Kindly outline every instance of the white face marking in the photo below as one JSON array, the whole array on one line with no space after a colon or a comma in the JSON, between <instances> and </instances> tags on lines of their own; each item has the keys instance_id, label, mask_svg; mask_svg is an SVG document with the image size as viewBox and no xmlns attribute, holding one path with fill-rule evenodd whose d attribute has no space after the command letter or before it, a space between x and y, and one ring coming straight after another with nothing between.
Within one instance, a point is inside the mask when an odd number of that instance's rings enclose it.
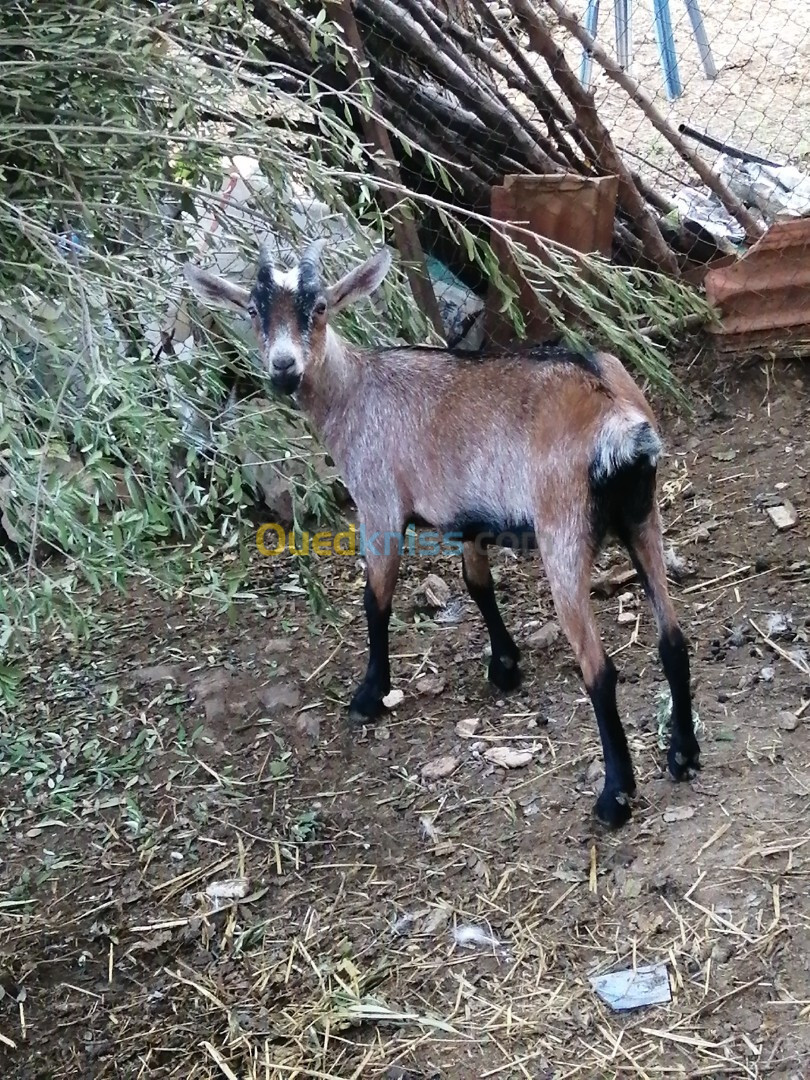
<instances>
[{"instance_id":1,"label":"white face marking","mask_svg":"<svg viewBox=\"0 0 810 1080\"><path fill-rule=\"evenodd\" d=\"M297 292L299 284L299 271L298 266L287 270L277 267L273 267L272 274L274 283L277 288L293 293Z\"/></svg>"},{"instance_id":2,"label":"white face marking","mask_svg":"<svg viewBox=\"0 0 810 1080\"><path fill-rule=\"evenodd\" d=\"M265 362L268 370L272 372L274 365L280 362L286 369L286 361L293 359L293 365L290 372L301 376L304 366L302 351L300 345L293 341L286 326L270 337L267 343L265 351Z\"/></svg>"},{"instance_id":3,"label":"white face marking","mask_svg":"<svg viewBox=\"0 0 810 1080\"><path fill-rule=\"evenodd\" d=\"M291 336L289 325L282 325L277 327L271 323L270 331L265 340L264 357L266 368L272 372L274 365L279 362L286 367L285 361L292 359L294 363L288 374L302 375L304 368L304 356L300 341L296 343ZM299 267L288 269L274 266L272 270L273 285L277 291L282 291L288 295L286 299L293 302L299 287ZM293 304L287 304L288 310Z\"/></svg>"}]
</instances>

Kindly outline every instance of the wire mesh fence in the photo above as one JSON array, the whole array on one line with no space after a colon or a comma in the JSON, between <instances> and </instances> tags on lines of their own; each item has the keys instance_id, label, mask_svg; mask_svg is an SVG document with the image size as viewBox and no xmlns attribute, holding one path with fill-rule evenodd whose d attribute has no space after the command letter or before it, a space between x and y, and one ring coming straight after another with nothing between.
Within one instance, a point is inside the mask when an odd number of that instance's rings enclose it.
<instances>
[{"instance_id":1,"label":"wire mesh fence","mask_svg":"<svg viewBox=\"0 0 810 1080\"><path fill-rule=\"evenodd\" d=\"M699 0L635 0L629 25L621 16L631 8L627 0L579 0L570 6L586 26L594 27L597 40L616 58L630 61L626 69L643 87L674 129L684 131L712 167L720 167L723 150L695 139L701 134L745 155L768 160L774 165L806 165L810 160L810 89L805 74L810 54L810 8L783 0L714 0L699 5ZM565 53L593 88L595 105L608 125L618 148L631 160L646 179L672 195L695 178L673 147L657 132L645 114L617 88L597 65L587 63L587 53L566 35ZM624 38L625 57L619 52Z\"/></svg>"},{"instance_id":2,"label":"wire mesh fence","mask_svg":"<svg viewBox=\"0 0 810 1080\"><path fill-rule=\"evenodd\" d=\"M705 0L698 9L708 51L705 67L690 11L696 0L635 0L628 35L630 46L630 73L638 79L675 128L684 123L744 151L785 163L810 159L810 90L805 75L810 49L810 8L784 0ZM622 152L633 155L649 175L674 184L684 181L680 160L651 128L639 110L615 92L615 88L594 64L592 83L597 107L609 123ZM621 0L603 0L598 6L597 40L618 58L615 19L625 6ZM591 7L587 0L578 0L570 6L586 25ZM565 51L575 65L581 62L582 51L568 38ZM663 34L656 26L657 9L669 11L668 32ZM671 69L674 95L669 95L666 74Z\"/></svg>"},{"instance_id":3,"label":"wire mesh fence","mask_svg":"<svg viewBox=\"0 0 810 1080\"><path fill-rule=\"evenodd\" d=\"M428 255L443 262L471 290L487 288L482 268L465 257L435 202L451 202L455 210L483 215L490 212L492 188L510 174L619 174L620 184L612 256L675 274L679 256L694 252L694 229L683 231L683 220L707 224L723 251L758 237L779 214L802 212L804 190L788 201L778 198L785 185L761 174L762 165L800 165L807 156L808 94L802 83L802 66L810 38L810 13L791 10L786 0L723 0L702 11L697 0L612 0L575 0L568 6L556 0L402 0L355 0L330 3L320 24L321 4L314 0L293 12L281 5L265 21L292 73L318 79L335 88L349 84L339 58L319 39L292 32L336 20L338 42L345 40L345 18L354 24L362 71L371 75L376 109L393 138L403 186L421 197L419 230ZM403 142L427 152L433 160L403 149ZM596 36L592 57L588 31Z\"/></svg>"}]
</instances>

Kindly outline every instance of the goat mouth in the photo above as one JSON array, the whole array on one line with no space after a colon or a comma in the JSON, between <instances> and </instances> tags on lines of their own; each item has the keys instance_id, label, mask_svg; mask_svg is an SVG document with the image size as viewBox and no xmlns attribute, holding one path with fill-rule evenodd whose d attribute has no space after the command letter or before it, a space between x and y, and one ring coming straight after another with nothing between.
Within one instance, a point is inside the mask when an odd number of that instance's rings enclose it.
<instances>
[{"instance_id":1,"label":"goat mouth","mask_svg":"<svg viewBox=\"0 0 810 1080\"><path fill-rule=\"evenodd\" d=\"M301 380L301 375L297 373L292 372L288 373L280 374L273 373L270 378L271 385L275 391L287 394L293 394L299 387Z\"/></svg>"}]
</instances>

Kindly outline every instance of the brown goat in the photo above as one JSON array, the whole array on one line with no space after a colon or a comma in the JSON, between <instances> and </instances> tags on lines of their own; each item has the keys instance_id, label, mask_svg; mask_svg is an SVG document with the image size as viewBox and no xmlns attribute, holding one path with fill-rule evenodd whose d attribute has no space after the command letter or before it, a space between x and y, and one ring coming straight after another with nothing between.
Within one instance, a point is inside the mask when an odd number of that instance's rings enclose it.
<instances>
[{"instance_id":1,"label":"brown goat","mask_svg":"<svg viewBox=\"0 0 810 1080\"><path fill-rule=\"evenodd\" d=\"M485 622L491 639L490 681L503 691L519 684L519 649L504 625L495 599L487 546L527 541L540 549L559 619L578 660L597 720L605 759L605 783L595 808L600 820L615 827L629 819L636 781L616 702L617 673L600 640L589 596L592 564L607 536L614 535L627 547L652 605L658 627L660 657L672 694L672 731L668 767L675 780L690 778L699 767L699 748L693 728L688 651L668 594L656 489L656 471L661 445L651 410L640 390L616 357L603 353L581 354L559 346L496 352L490 358L425 347L360 350L346 343L329 323L329 316L378 289L390 266L390 255L383 249L329 288L322 284L319 267L323 241L308 247L295 268L279 268L263 256L252 291L187 265L186 278L200 297L251 318L265 368L275 389L293 395L314 424L353 497L367 538L365 607L370 635L367 674L351 700L350 717L367 722L381 714L390 685L388 626L402 548L397 542L409 523L426 524L463 540L463 579Z\"/></svg>"}]
</instances>

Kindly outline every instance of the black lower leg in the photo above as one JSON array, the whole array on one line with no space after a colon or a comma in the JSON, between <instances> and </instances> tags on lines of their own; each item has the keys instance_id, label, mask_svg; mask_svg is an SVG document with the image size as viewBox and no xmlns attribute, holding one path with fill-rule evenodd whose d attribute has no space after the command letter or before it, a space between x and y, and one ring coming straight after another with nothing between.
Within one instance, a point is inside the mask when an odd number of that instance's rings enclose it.
<instances>
[{"instance_id":1,"label":"black lower leg","mask_svg":"<svg viewBox=\"0 0 810 1080\"><path fill-rule=\"evenodd\" d=\"M617 827L625 823L631 815L630 800L636 789L631 759L626 737L618 712L616 696L617 672L611 659L605 655L604 664L588 689L596 717L603 750L605 766L605 783L596 805L597 816L605 824L611 827Z\"/></svg>"},{"instance_id":2,"label":"black lower leg","mask_svg":"<svg viewBox=\"0 0 810 1080\"><path fill-rule=\"evenodd\" d=\"M388 632L391 609L390 603L384 610L380 607L372 586L367 582L364 595L364 603L367 620L369 644L369 657L367 670L363 681L355 693L350 705L350 718L361 721L377 718L383 711L383 698L390 692L389 636Z\"/></svg>"},{"instance_id":3,"label":"black lower leg","mask_svg":"<svg viewBox=\"0 0 810 1080\"><path fill-rule=\"evenodd\" d=\"M476 604L482 616L489 634L492 654L488 671L488 678L497 688L505 692L514 689L520 684L521 675L518 663L520 656L520 651L505 626L497 604L492 577L488 573L486 583L474 582L468 576L466 566L463 562L462 567L465 584L471 597Z\"/></svg>"},{"instance_id":4,"label":"black lower leg","mask_svg":"<svg viewBox=\"0 0 810 1080\"><path fill-rule=\"evenodd\" d=\"M659 642L659 653L672 696L672 729L668 761L669 771L675 780L689 779L700 767L700 749L695 735L692 710L689 661L687 644L679 627L675 626L663 632Z\"/></svg>"}]
</instances>

